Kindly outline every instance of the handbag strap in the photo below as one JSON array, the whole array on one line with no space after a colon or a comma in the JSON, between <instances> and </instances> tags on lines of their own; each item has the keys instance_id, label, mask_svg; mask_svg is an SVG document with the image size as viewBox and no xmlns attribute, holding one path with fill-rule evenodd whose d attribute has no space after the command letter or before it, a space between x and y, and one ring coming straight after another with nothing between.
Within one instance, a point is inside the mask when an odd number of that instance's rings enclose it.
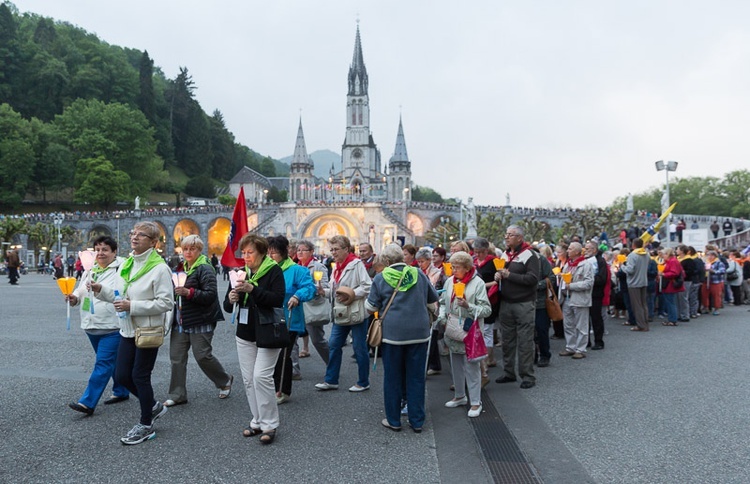
<instances>
[{"instance_id":1,"label":"handbag strap","mask_svg":"<svg viewBox=\"0 0 750 484\"><path fill-rule=\"evenodd\" d=\"M390 298L388 303L385 308L382 315L379 319L384 320L385 316L387 313L398 291L405 276L406 272L406 267L405 267L399 280L397 285L394 290Z\"/></svg>"}]
</instances>

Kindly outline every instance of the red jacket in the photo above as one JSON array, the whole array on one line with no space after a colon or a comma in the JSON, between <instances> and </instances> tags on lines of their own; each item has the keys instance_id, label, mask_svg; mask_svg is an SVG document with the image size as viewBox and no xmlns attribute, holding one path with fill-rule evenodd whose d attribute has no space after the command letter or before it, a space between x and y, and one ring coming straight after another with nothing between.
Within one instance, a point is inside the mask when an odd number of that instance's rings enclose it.
<instances>
[{"instance_id":1,"label":"red jacket","mask_svg":"<svg viewBox=\"0 0 750 484\"><path fill-rule=\"evenodd\" d=\"M685 290L684 286L685 274L680 263L676 257L672 255L665 263L665 268L662 277L662 292L666 294L684 292ZM678 276L682 276L683 284L678 288L674 288L674 281Z\"/></svg>"}]
</instances>

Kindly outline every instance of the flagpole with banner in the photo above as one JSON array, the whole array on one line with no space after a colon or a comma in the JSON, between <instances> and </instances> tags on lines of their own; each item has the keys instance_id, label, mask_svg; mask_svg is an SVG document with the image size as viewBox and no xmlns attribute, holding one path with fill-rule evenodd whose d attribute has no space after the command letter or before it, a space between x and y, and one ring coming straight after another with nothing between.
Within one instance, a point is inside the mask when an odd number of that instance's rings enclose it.
<instances>
[{"instance_id":1,"label":"flagpole with banner","mask_svg":"<svg viewBox=\"0 0 750 484\"><path fill-rule=\"evenodd\" d=\"M246 202L244 192L244 187L241 187L237 198L232 217L231 226L226 248L221 258L221 265L227 267L235 268L245 266L244 260L239 251L239 243L242 237L248 232Z\"/></svg>"}]
</instances>

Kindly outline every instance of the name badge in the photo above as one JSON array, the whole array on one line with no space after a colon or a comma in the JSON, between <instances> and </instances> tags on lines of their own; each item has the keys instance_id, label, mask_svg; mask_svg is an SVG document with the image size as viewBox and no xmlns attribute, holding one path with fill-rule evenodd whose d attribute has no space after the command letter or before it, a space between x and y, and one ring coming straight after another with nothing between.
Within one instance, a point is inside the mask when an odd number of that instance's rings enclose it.
<instances>
[{"instance_id":1,"label":"name badge","mask_svg":"<svg viewBox=\"0 0 750 484\"><path fill-rule=\"evenodd\" d=\"M249 312L247 308L241 308L239 312L239 324L248 324L248 314Z\"/></svg>"},{"instance_id":2,"label":"name badge","mask_svg":"<svg viewBox=\"0 0 750 484\"><path fill-rule=\"evenodd\" d=\"M90 310L91 302L88 296L83 299L82 306L82 310L84 311L88 311Z\"/></svg>"}]
</instances>

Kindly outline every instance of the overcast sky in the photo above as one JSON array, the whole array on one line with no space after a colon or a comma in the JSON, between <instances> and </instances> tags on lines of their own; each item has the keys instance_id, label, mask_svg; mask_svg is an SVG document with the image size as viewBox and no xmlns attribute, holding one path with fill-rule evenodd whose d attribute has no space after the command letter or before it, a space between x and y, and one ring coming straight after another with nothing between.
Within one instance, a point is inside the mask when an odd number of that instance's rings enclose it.
<instances>
[{"instance_id":1,"label":"overcast sky","mask_svg":"<svg viewBox=\"0 0 750 484\"><path fill-rule=\"evenodd\" d=\"M97 34L108 43L145 50L171 79L182 65L188 68L197 86L196 97L208 114L219 108L238 141L263 154L278 158L292 154L301 109L308 150L328 149L339 153L345 132L346 81L359 17L364 59L368 70L372 133L386 163L393 151L400 112L415 183L437 189L443 196L474 197L477 204L504 204L506 192L515 206L608 205L614 198L664 183L664 172L655 172L654 160L678 160L677 177L721 175L750 166L750 1L500 1L390 0L262 1L133 0L114 2L95 0L15 0L18 9L66 21Z\"/></svg>"}]
</instances>

